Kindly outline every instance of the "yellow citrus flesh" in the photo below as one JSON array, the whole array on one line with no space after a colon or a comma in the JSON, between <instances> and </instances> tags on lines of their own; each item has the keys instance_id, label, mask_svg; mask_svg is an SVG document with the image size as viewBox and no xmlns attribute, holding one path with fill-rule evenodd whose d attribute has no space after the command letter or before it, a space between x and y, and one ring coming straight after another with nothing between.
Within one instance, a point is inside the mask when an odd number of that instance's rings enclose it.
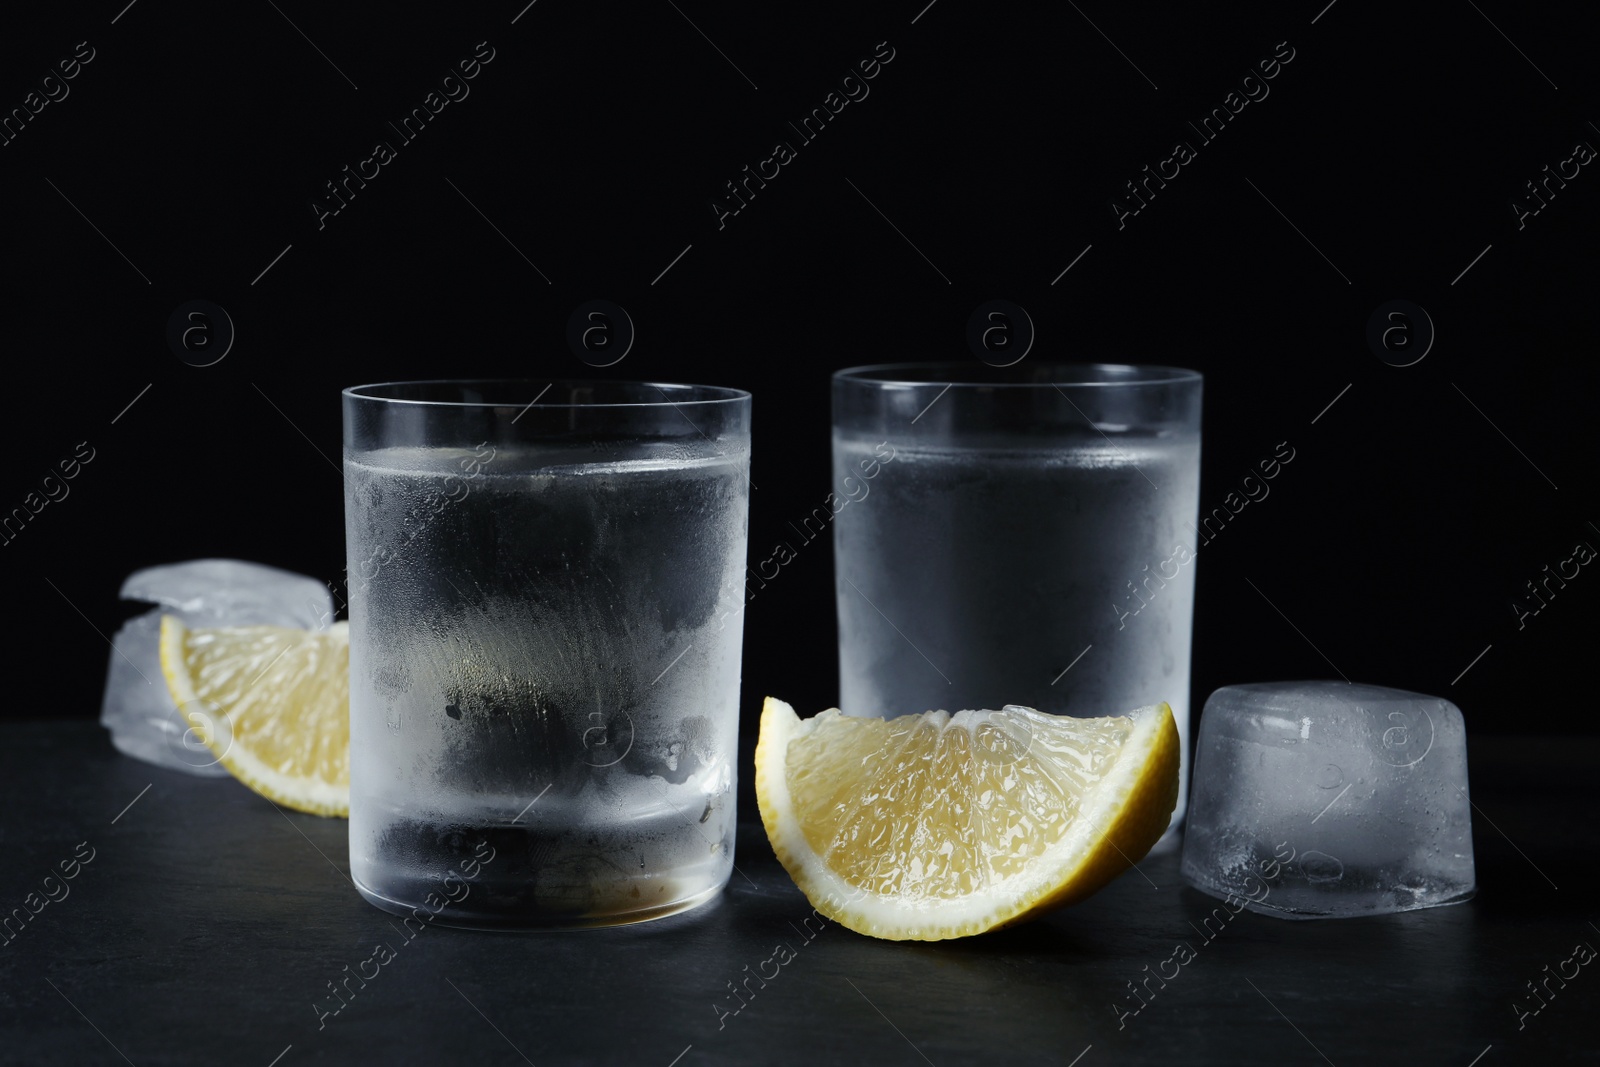
<instances>
[{"instance_id":1,"label":"yellow citrus flesh","mask_svg":"<svg viewBox=\"0 0 1600 1067\"><path fill-rule=\"evenodd\" d=\"M317 632L274 626L249 626L189 629L175 616L163 616L160 638L160 661L170 694L192 728L231 773L251 789L281 805L312 814L349 817L349 739L348 625L342 622Z\"/></svg>"},{"instance_id":2,"label":"yellow citrus flesh","mask_svg":"<svg viewBox=\"0 0 1600 1067\"><path fill-rule=\"evenodd\" d=\"M777 856L816 909L856 932L893 940L936 940L970 935L1013 924L1089 896L1147 853L1166 829L1178 795L1179 744L1173 716L1165 703L1108 718L1072 718L1012 706L1000 711L931 712L885 719L847 717L832 709L802 722L787 703L766 698L756 756L757 794L766 830Z\"/></svg>"}]
</instances>

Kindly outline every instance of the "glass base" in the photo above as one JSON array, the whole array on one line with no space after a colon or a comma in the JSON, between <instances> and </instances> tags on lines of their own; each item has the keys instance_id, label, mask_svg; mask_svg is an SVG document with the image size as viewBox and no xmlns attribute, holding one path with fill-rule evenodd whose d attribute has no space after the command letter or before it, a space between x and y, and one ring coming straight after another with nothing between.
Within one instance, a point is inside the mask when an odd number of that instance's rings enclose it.
<instances>
[{"instance_id":1,"label":"glass base","mask_svg":"<svg viewBox=\"0 0 1600 1067\"><path fill-rule=\"evenodd\" d=\"M1290 920L1337 919L1402 913L1464 903L1475 897L1476 885L1440 884L1421 889L1411 889L1401 886L1389 889L1367 888L1352 891L1320 890L1314 888L1272 889L1261 899L1233 892L1239 887L1221 887L1201 884L1185 874L1185 882L1199 891L1228 903L1230 909L1236 913L1240 907L1259 914ZM1257 892L1267 888L1266 883L1257 881Z\"/></svg>"},{"instance_id":2,"label":"glass base","mask_svg":"<svg viewBox=\"0 0 1600 1067\"><path fill-rule=\"evenodd\" d=\"M496 911L453 905L447 901L437 912L427 903L410 904L381 895L353 878L353 882L364 899L375 907L406 919L409 924L437 925L465 929L533 932L632 925L676 915L708 903L721 894L726 882L715 884L698 893L666 903L634 908L582 913L551 911Z\"/></svg>"}]
</instances>

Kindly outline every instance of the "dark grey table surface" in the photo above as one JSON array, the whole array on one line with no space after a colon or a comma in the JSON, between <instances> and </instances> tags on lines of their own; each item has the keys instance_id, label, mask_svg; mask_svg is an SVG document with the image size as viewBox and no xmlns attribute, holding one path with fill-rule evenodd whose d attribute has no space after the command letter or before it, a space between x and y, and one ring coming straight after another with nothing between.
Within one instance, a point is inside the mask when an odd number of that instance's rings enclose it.
<instances>
[{"instance_id":1,"label":"dark grey table surface","mask_svg":"<svg viewBox=\"0 0 1600 1067\"><path fill-rule=\"evenodd\" d=\"M1546 981L1582 943L1600 947L1599 913L1586 880L1599 835L1593 776L1600 745L1590 739L1473 738L1471 759L1479 890L1473 902L1403 916L1295 923L1242 912L1207 940L1196 929L1218 903L1180 884L1175 853L1151 856L1087 903L1020 928L964 941L928 944L876 942L834 925L806 927L810 908L774 859L752 810L740 827L736 873L720 900L688 914L629 928L515 936L429 927L406 940L389 916L362 902L346 878L346 823L282 812L229 779L206 781L120 757L94 723L66 721L0 727L0 910L30 916L0 935L0 1062L8 1064L527 1064L929 1063L1152 1064L1567 1063L1600 1060L1595 1020L1600 974ZM1127 984L1155 970L1184 941L1195 957L1134 1016ZM394 957L334 1015L329 984L343 981L385 941ZM45 881L65 861L74 879ZM1552 991L1536 1002L1527 982Z\"/></svg>"}]
</instances>

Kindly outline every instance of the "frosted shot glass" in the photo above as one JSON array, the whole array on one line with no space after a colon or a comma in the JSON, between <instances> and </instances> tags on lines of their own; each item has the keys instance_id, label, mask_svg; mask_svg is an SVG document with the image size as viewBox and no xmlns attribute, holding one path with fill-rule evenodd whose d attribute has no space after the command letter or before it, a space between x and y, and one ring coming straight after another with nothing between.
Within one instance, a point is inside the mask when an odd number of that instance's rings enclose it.
<instances>
[{"instance_id":1,"label":"frosted shot glass","mask_svg":"<svg viewBox=\"0 0 1600 1067\"><path fill-rule=\"evenodd\" d=\"M619 924L667 915L709 900L726 884L733 858L743 578L747 529L750 396L739 389L611 381L434 381L358 386L344 391L344 459L350 624L350 853L353 881L369 903L418 920L473 926L546 927Z\"/></svg>"}]
</instances>

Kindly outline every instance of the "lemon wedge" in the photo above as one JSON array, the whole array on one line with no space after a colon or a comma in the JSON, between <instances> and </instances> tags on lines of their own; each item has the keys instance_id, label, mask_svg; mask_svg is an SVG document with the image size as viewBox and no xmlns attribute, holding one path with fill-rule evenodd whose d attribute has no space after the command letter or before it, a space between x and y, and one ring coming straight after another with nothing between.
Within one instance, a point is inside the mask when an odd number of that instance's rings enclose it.
<instances>
[{"instance_id":1,"label":"lemon wedge","mask_svg":"<svg viewBox=\"0 0 1600 1067\"><path fill-rule=\"evenodd\" d=\"M162 617L159 645L161 666L170 694L192 729L234 776L254 791L283 806L317 815L349 817L349 624L341 622L317 631L265 625L190 629L176 616Z\"/></svg>"},{"instance_id":2,"label":"lemon wedge","mask_svg":"<svg viewBox=\"0 0 1600 1067\"><path fill-rule=\"evenodd\" d=\"M1101 719L1057 716L1011 705L1000 711L931 712L888 719L847 717L832 709L802 722L788 704L769 696L764 706L756 755L756 789L765 830L780 861L819 912L860 933L891 940L936 940L966 936L1014 924L1085 898L1143 857L1165 832L1179 792L1179 741L1172 713L1165 703Z\"/></svg>"}]
</instances>

